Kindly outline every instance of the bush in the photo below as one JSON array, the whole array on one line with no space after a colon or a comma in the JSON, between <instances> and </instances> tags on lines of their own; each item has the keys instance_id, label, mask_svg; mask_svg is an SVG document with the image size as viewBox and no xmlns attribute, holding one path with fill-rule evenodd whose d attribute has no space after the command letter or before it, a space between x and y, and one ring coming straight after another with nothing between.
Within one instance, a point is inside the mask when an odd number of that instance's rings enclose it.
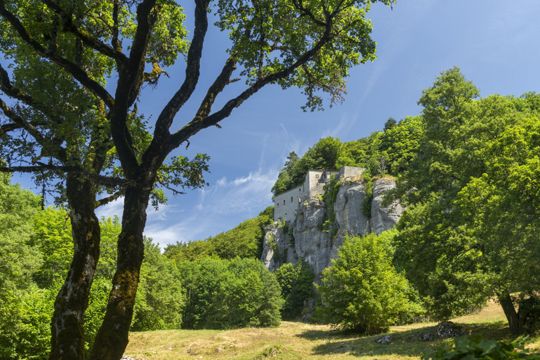
<instances>
[{"instance_id":1,"label":"bush","mask_svg":"<svg viewBox=\"0 0 540 360\"><path fill-rule=\"evenodd\" d=\"M171 261L160 253L159 247L151 242L147 242L145 248L145 257L141 272L141 280L137 294L134 318L132 326L132 330L144 331L148 330L171 329L176 329L180 328L182 321L182 313L185 303L185 296L179 276L178 271Z\"/></svg>"},{"instance_id":2,"label":"bush","mask_svg":"<svg viewBox=\"0 0 540 360\"><path fill-rule=\"evenodd\" d=\"M314 287L313 283L314 279L314 275L312 270L308 264L303 261L299 261L295 266L290 263L286 263L279 267L274 273L281 288L281 293L285 301L282 311L282 318L288 320L294 320L300 318L302 314L306 300L313 298L314 292Z\"/></svg>"},{"instance_id":3,"label":"bush","mask_svg":"<svg viewBox=\"0 0 540 360\"><path fill-rule=\"evenodd\" d=\"M318 311L322 318L343 329L370 334L379 333L387 330L389 326L410 321L422 312L422 308L416 301L416 294L404 276L396 271L392 263L393 251L390 242L396 231L388 231L380 235L370 234L365 237L351 237L346 239L332 265L323 271L323 277L319 289L321 297L321 303Z\"/></svg>"},{"instance_id":4,"label":"bush","mask_svg":"<svg viewBox=\"0 0 540 360\"><path fill-rule=\"evenodd\" d=\"M186 293L186 304L183 314L183 328L213 328L217 329L250 326L275 326L279 324L280 318L280 310L283 303L280 293L279 285L274 275L268 271L260 261L253 259L244 259L224 260L213 258L207 258L192 262L184 262L179 264L180 271Z\"/></svg>"},{"instance_id":5,"label":"bush","mask_svg":"<svg viewBox=\"0 0 540 360\"><path fill-rule=\"evenodd\" d=\"M53 308L54 296L50 291L35 288L31 288L23 291L6 291L0 297L0 359L46 359L48 354L50 341L50 319Z\"/></svg>"},{"instance_id":6,"label":"bush","mask_svg":"<svg viewBox=\"0 0 540 360\"><path fill-rule=\"evenodd\" d=\"M534 355L529 353L524 347L526 338L519 338L513 341L484 339L479 337L462 337L456 339L450 344L444 344L433 354L422 357L425 360L457 360L464 359L479 360L483 359L488 360L525 359L536 360L540 360L540 355Z\"/></svg>"}]
</instances>

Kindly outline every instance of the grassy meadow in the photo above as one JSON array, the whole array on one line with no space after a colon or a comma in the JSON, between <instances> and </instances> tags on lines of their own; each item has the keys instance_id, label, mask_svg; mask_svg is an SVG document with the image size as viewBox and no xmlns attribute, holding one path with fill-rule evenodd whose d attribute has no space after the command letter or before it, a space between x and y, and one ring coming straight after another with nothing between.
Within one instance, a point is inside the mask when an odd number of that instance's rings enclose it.
<instances>
[{"instance_id":1,"label":"grassy meadow","mask_svg":"<svg viewBox=\"0 0 540 360\"><path fill-rule=\"evenodd\" d=\"M426 342L418 340L418 335L429 330L436 323L419 323L403 326L392 327L389 332L392 336L392 342L386 346L375 342L381 335L364 337L336 332L330 326L290 322L283 322L278 328L248 328L232 330L177 330L138 332L131 333L126 355L139 360L216 359L252 360L267 359L282 359L286 360L303 359L419 359L424 353L437 346L441 341ZM463 324L469 333L497 339L510 337L500 305L491 303L478 313L454 319L456 323ZM528 347L540 350L540 336L531 339Z\"/></svg>"}]
</instances>

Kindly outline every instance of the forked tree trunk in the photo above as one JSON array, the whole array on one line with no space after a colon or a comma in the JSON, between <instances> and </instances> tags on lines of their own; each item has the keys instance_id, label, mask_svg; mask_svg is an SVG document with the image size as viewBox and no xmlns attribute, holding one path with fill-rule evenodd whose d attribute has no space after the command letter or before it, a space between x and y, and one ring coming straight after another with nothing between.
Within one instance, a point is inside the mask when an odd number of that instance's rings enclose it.
<instances>
[{"instance_id":1,"label":"forked tree trunk","mask_svg":"<svg viewBox=\"0 0 540 360\"><path fill-rule=\"evenodd\" d=\"M132 319L135 300L144 253L143 233L146 221L146 210L149 199L149 191L143 190L142 186L126 188L122 223L122 230L119 236L118 243L117 268L113 280L113 286L109 296L106 314L95 340L91 353L91 359L100 360L119 360L122 356L127 345L129 329Z\"/></svg>"},{"instance_id":2,"label":"forked tree trunk","mask_svg":"<svg viewBox=\"0 0 540 360\"><path fill-rule=\"evenodd\" d=\"M71 211L70 215L74 245L73 257L67 277L55 301L54 311L51 323L51 350L49 360L77 360L84 359L84 342L83 319L84 313L87 307L91 287L100 253L100 230L99 221L94 212L96 191L91 183L74 175L69 175L66 184L67 196Z\"/></svg>"},{"instance_id":3,"label":"forked tree trunk","mask_svg":"<svg viewBox=\"0 0 540 360\"><path fill-rule=\"evenodd\" d=\"M519 317L519 315L514 306L511 296L507 293L502 293L497 296L502 307L508 322L510 331L514 335L519 335L523 333L523 327Z\"/></svg>"}]
</instances>

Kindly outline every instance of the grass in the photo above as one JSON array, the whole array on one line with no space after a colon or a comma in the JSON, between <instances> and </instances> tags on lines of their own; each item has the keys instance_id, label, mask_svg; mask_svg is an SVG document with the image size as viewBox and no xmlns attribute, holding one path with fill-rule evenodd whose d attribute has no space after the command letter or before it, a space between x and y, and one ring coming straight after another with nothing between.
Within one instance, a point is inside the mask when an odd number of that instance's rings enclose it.
<instances>
[{"instance_id":1,"label":"grass","mask_svg":"<svg viewBox=\"0 0 540 360\"><path fill-rule=\"evenodd\" d=\"M418 335L433 327L436 323L421 323L392 327L389 332L392 336L392 343L383 346L374 341L382 335L360 337L355 335L339 333L328 326L291 322L283 322L278 328L248 328L232 330L174 330L131 333L126 354L138 360L215 359L253 360L278 359L288 360L305 359L378 359L419 359L422 354L439 345L440 341L426 342L418 340ZM491 303L480 312L452 320L464 325L468 333L499 339L510 337L504 316L498 304ZM540 350L540 337L531 338L530 349Z\"/></svg>"}]
</instances>

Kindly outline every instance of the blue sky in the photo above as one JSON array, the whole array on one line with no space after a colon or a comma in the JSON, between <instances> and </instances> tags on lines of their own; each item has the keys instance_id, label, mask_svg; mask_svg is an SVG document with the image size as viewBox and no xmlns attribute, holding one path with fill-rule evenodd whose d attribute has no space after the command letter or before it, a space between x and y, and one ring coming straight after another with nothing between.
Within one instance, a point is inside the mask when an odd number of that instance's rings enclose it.
<instances>
[{"instance_id":1,"label":"blue sky","mask_svg":"<svg viewBox=\"0 0 540 360\"><path fill-rule=\"evenodd\" d=\"M207 177L209 186L201 190L189 191L186 195L169 197L169 203L158 210L149 210L146 234L162 245L205 238L231 228L240 222L256 215L271 203L271 188L287 154L292 150L301 154L323 136L335 136L347 141L360 138L382 128L389 116L398 119L419 113L417 101L423 89L429 87L440 72L458 65L467 78L473 81L484 96L491 94L520 95L527 91L540 91L540 0L505 1L501 0L400 0L392 9L375 5L369 15L374 24L373 38L378 42L377 61L354 68L348 81L348 93L344 102L322 112L306 113L301 110L304 99L298 89L281 90L278 86L265 88L244 104L222 123L222 128L207 129L194 137L188 151L182 149L181 154L207 153L211 158L211 172ZM226 38L213 28L209 33L203 56L201 83L196 94L200 98L223 64ZM169 76L156 89L146 88L140 108L151 121L179 84L184 73L183 64L168 69ZM100 210L100 215L106 216L121 213L121 200ZM177 126L195 110L197 103L192 101L177 117ZM241 83L225 92L222 101L238 93ZM26 178L16 177L24 186L31 186ZM186 8L189 19L194 9Z\"/></svg>"}]
</instances>

